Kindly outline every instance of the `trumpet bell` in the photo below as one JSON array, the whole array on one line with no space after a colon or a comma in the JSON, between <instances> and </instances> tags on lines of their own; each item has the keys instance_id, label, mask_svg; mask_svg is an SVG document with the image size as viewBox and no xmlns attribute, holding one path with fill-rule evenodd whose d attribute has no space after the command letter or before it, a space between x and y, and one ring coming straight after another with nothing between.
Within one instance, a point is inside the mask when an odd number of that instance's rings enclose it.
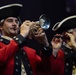
<instances>
[{"instance_id":1,"label":"trumpet bell","mask_svg":"<svg viewBox=\"0 0 76 75\"><path fill-rule=\"evenodd\" d=\"M50 26L50 20L48 16L44 14L42 14L39 18L39 23L42 29L43 28L45 30L47 30Z\"/></svg>"}]
</instances>

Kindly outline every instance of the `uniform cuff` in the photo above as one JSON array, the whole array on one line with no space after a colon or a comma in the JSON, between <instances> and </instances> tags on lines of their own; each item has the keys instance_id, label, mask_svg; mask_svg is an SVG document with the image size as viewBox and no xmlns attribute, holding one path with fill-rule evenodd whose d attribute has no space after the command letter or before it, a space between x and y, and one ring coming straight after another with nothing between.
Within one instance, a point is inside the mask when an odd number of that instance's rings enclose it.
<instances>
[{"instance_id":1,"label":"uniform cuff","mask_svg":"<svg viewBox=\"0 0 76 75\"><path fill-rule=\"evenodd\" d=\"M18 35L13 37L14 41L18 44L19 44L20 47L24 46L26 43L25 38L21 35L20 34Z\"/></svg>"}]
</instances>

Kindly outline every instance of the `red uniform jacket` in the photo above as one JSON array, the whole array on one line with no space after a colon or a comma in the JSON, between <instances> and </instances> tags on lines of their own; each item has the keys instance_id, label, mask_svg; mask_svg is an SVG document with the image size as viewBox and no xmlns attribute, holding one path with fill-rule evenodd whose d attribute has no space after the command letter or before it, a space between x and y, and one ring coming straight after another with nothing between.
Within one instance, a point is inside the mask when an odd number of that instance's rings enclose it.
<instances>
[{"instance_id":1,"label":"red uniform jacket","mask_svg":"<svg viewBox=\"0 0 76 75\"><path fill-rule=\"evenodd\" d=\"M52 75L64 75L64 52L61 50L60 49L56 58L52 55L50 61L51 59L51 71Z\"/></svg>"},{"instance_id":2,"label":"red uniform jacket","mask_svg":"<svg viewBox=\"0 0 76 75\"><path fill-rule=\"evenodd\" d=\"M0 42L0 75L14 75L14 67L15 63L16 63L14 59L15 54L19 49L19 45L13 40L9 42L11 43L7 45L2 42ZM50 57L47 57L43 55L41 55L41 57L36 54L36 51L28 47L24 47L23 49L25 53L26 51L27 57L26 59L28 59L30 64L31 65L28 64L27 62L28 66L30 66L31 66L32 70L33 71L29 70L29 72L32 73L27 75L51 75L51 71L50 67L51 69L50 61L51 63ZM18 70L15 68L15 69L17 72Z\"/></svg>"},{"instance_id":3,"label":"red uniform jacket","mask_svg":"<svg viewBox=\"0 0 76 75\"><path fill-rule=\"evenodd\" d=\"M54 56L52 54L50 61L51 59L51 74L54 75L72 75L73 65L76 66L76 51L75 51L72 49L67 48L66 46L62 46L62 49L58 51L58 54L56 58L52 57Z\"/></svg>"}]
</instances>

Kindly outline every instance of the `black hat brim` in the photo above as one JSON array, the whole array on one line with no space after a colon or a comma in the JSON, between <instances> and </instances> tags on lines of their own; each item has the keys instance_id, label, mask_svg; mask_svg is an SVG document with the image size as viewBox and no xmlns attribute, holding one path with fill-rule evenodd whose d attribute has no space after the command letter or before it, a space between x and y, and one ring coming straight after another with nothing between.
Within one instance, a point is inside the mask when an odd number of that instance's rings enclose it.
<instances>
[{"instance_id":1,"label":"black hat brim","mask_svg":"<svg viewBox=\"0 0 76 75\"><path fill-rule=\"evenodd\" d=\"M58 31L56 32L61 33L70 29L76 28L76 15L72 16L71 16L64 19L60 22L58 22L60 23L56 25L56 29L55 26L51 29L54 31Z\"/></svg>"},{"instance_id":2,"label":"black hat brim","mask_svg":"<svg viewBox=\"0 0 76 75\"><path fill-rule=\"evenodd\" d=\"M8 5L7 5L0 7L0 20L3 19L7 18L8 17L18 17L21 10L22 6L21 4L10 4Z\"/></svg>"}]
</instances>

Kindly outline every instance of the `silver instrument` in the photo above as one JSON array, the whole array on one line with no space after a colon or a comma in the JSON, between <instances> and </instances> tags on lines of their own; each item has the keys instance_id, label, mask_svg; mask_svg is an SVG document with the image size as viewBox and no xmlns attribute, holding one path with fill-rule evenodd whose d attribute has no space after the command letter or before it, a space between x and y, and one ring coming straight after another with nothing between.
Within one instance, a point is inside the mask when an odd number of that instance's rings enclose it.
<instances>
[{"instance_id":1,"label":"silver instrument","mask_svg":"<svg viewBox=\"0 0 76 75\"><path fill-rule=\"evenodd\" d=\"M39 21L36 22L39 22L40 26L42 26L40 27L44 29L42 30L47 30L50 26L50 20L48 16L44 14L43 14L39 17Z\"/></svg>"}]
</instances>

